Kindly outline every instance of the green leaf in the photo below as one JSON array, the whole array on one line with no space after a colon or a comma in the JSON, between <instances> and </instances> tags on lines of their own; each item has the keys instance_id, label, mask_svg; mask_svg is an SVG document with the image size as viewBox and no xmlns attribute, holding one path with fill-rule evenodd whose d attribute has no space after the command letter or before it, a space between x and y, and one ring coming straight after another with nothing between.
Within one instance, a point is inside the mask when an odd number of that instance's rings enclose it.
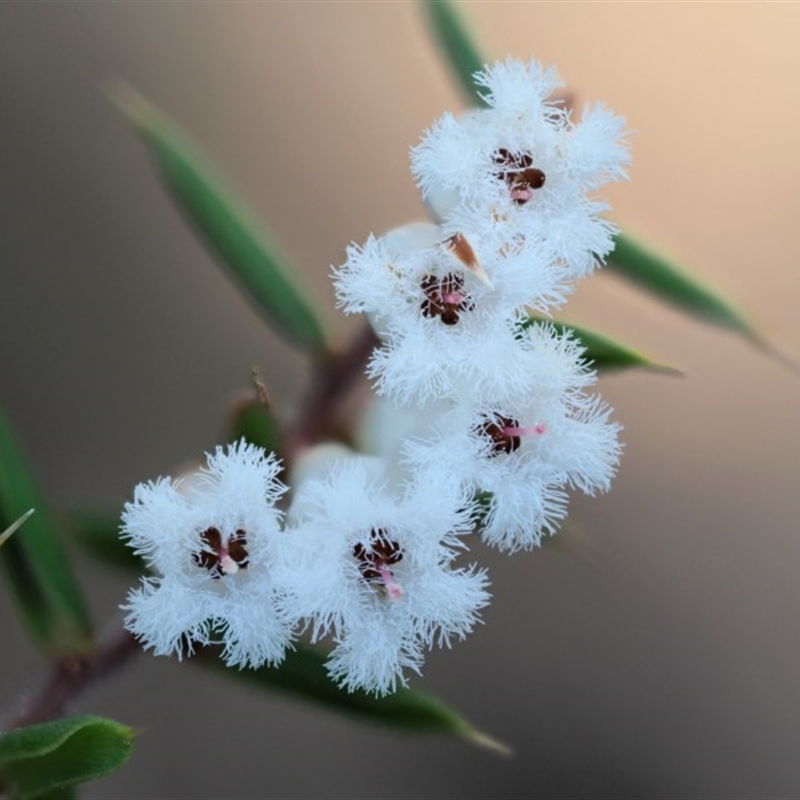
<instances>
[{"instance_id":1,"label":"green leaf","mask_svg":"<svg viewBox=\"0 0 800 800\"><path fill-rule=\"evenodd\" d=\"M148 571L142 558L134 553L133 549L124 543L119 534L121 513L109 513L98 511L74 510L64 516L64 526L72 538L90 555L102 564L137 575L143 575Z\"/></svg>"},{"instance_id":2,"label":"green leaf","mask_svg":"<svg viewBox=\"0 0 800 800\"><path fill-rule=\"evenodd\" d=\"M283 691L334 710L399 729L422 733L443 733L455 736L503 755L511 754L508 746L477 729L435 697L409 688L402 688L393 694L378 698L363 691L349 692L339 688L329 677L324 666L326 655L315 648L300 644L295 651L288 653L284 662L277 668L263 667L256 670L238 670L226 667L218 657L218 648L206 648L195 662L262 689Z\"/></svg>"},{"instance_id":3,"label":"green leaf","mask_svg":"<svg viewBox=\"0 0 800 800\"><path fill-rule=\"evenodd\" d=\"M281 446L281 428L270 407L257 397L246 397L236 402L232 408L229 430L229 441L236 441L242 438L247 442L262 448L269 452L273 452L280 456Z\"/></svg>"},{"instance_id":4,"label":"green leaf","mask_svg":"<svg viewBox=\"0 0 800 800\"><path fill-rule=\"evenodd\" d=\"M647 290L679 310L708 323L732 330L763 346L764 342L762 337L740 311L714 291L676 266L663 256L649 249L625 234L618 234L615 238L615 248L609 257L608 267L617 274Z\"/></svg>"},{"instance_id":5,"label":"green leaf","mask_svg":"<svg viewBox=\"0 0 800 800\"><path fill-rule=\"evenodd\" d=\"M0 411L0 529L6 529L32 507L37 511L25 524L24 532L8 539L0 550L0 560L15 600L30 634L49 655L83 655L91 649L91 626L86 606L62 544L55 523L42 498L4 417Z\"/></svg>"},{"instance_id":6,"label":"green leaf","mask_svg":"<svg viewBox=\"0 0 800 800\"><path fill-rule=\"evenodd\" d=\"M292 277L294 269L270 234L258 224L240 201L235 199L194 143L169 119L138 93L127 87L119 87L111 93L113 100L147 145L164 181L180 208L201 234L211 249L229 269L245 292L280 334L306 350L321 351L325 349L325 338L322 327L312 307Z\"/></svg>"},{"instance_id":7,"label":"green leaf","mask_svg":"<svg viewBox=\"0 0 800 800\"><path fill-rule=\"evenodd\" d=\"M21 516L4 531L0 536L0 547L19 529L30 516L34 513L35 509L31 508Z\"/></svg>"},{"instance_id":8,"label":"green leaf","mask_svg":"<svg viewBox=\"0 0 800 800\"><path fill-rule=\"evenodd\" d=\"M546 324L551 326L560 334L568 333L581 342L585 350L584 359L592 363L595 369L602 371L637 368L675 375L682 375L681 371L654 361L644 354L599 333L585 328L531 314L528 320L522 323L522 329L538 324Z\"/></svg>"},{"instance_id":9,"label":"green leaf","mask_svg":"<svg viewBox=\"0 0 800 800\"><path fill-rule=\"evenodd\" d=\"M37 800L77 800L78 794L76 786L64 786L37 796Z\"/></svg>"},{"instance_id":10,"label":"green leaf","mask_svg":"<svg viewBox=\"0 0 800 800\"><path fill-rule=\"evenodd\" d=\"M64 788L101 777L119 768L130 756L134 734L131 729L114 721L100 717L86 715L25 727L0 735L0 782L15 800L30 800L47 795L51 797L69 797Z\"/></svg>"},{"instance_id":11,"label":"green leaf","mask_svg":"<svg viewBox=\"0 0 800 800\"><path fill-rule=\"evenodd\" d=\"M474 73L482 69L486 64L473 37L464 23L451 0L422 0L423 8L433 37L450 68L468 102L474 105L486 105L473 80Z\"/></svg>"}]
</instances>

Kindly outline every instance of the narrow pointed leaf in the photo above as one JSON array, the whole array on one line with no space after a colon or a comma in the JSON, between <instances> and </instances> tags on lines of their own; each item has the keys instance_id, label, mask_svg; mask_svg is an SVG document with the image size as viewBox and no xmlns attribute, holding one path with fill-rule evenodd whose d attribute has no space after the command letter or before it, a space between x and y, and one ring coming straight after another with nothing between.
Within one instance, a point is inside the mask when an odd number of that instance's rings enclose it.
<instances>
[{"instance_id":1,"label":"narrow pointed leaf","mask_svg":"<svg viewBox=\"0 0 800 800\"><path fill-rule=\"evenodd\" d=\"M163 180L181 209L246 293L277 331L290 341L309 351L325 350L325 338L322 327L312 306L296 283L292 266L271 235L256 223L241 201L235 199L194 143L176 125L138 93L127 87L113 91L113 99L148 147Z\"/></svg>"},{"instance_id":2,"label":"narrow pointed leaf","mask_svg":"<svg viewBox=\"0 0 800 800\"><path fill-rule=\"evenodd\" d=\"M225 667L215 648L206 648L196 662L261 689L282 691L340 712L403 730L422 733L442 733L456 736L506 756L511 752L506 745L481 732L435 697L409 688L402 688L393 694L379 698L362 691L350 693L338 687L330 678L325 669L325 654L314 648L299 644L296 650L288 653L284 662L277 668L264 667L256 670L237 670Z\"/></svg>"},{"instance_id":3,"label":"narrow pointed leaf","mask_svg":"<svg viewBox=\"0 0 800 800\"><path fill-rule=\"evenodd\" d=\"M486 64L474 39L452 0L422 0L423 9L434 40L450 68L466 100L473 105L485 105L473 80L474 73L482 69Z\"/></svg>"},{"instance_id":4,"label":"narrow pointed leaf","mask_svg":"<svg viewBox=\"0 0 800 800\"><path fill-rule=\"evenodd\" d=\"M0 783L13 800L32 800L44 797L68 797L67 787L93 780L118 769L130 756L134 735L131 729L109 719L86 715L21 728L0 735Z\"/></svg>"},{"instance_id":5,"label":"narrow pointed leaf","mask_svg":"<svg viewBox=\"0 0 800 800\"><path fill-rule=\"evenodd\" d=\"M679 370L656 362L641 352L597 332L589 329L531 314L529 318L522 325L523 329L536 324L546 324L552 326L558 334L568 333L581 342L585 350L584 358L598 371L604 371L636 368L676 375L683 375Z\"/></svg>"},{"instance_id":6,"label":"narrow pointed leaf","mask_svg":"<svg viewBox=\"0 0 800 800\"><path fill-rule=\"evenodd\" d=\"M121 514L98 511L90 511L76 510L64 515L64 526L71 537L92 557L104 565L136 575L143 575L148 571L142 558L134 553L133 549L124 543L119 534Z\"/></svg>"},{"instance_id":7,"label":"narrow pointed leaf","mask_svg":"<svg viewBox=\"0 0 800 800\"><path fill-rule=\"evenodd\" d=\"M759 344L763 344L762 337L741 312L717 293L672 263L666 258L624 234L618 234L615 238L615 248L609 257L608 267L621 277L638 285L679 310L701 320L739 333Z\"/></svg>"},{"instance_id":8,"label":"narrow pointed leaf","mask_svg":"<svg viewBox=\"0 0 800 800\"><path fill-rule=\"evenodd\" d=\"M35 509L29 509L4 531L0 536L0 546L12 536L24 523L30 516L34 513Z\"/></svg>"},{"instance_id":9,"label":"narrow pointed leaf","mask_svg":"<svg viewBox=\"0 0 800 800\"><path fill-rule=\"evenodd\" d=\"M64 549L54 520L47 508L4 417L0 411L0 529L5 530L32 507L37 511L25 523L24 531L10 537L0 549L0 559L7 581L30 635L49 655L84 654L91 648L91 627L86 605Z\"/></svg>"}]
</instances>

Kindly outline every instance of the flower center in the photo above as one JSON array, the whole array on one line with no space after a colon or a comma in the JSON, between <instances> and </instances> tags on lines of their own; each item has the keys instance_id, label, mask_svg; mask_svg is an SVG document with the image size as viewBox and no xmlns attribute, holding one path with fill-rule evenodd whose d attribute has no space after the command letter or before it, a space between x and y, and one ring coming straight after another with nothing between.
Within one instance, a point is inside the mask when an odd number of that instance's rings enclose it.
<instances>
[{"instance_id":1,"label":"flower center","mask_svg":"<svg viewBox=\"0 0 800 800\"><path fill-rule=\"evenodd\" d=\"M546 177L543 171L533 166L533 157L527 152L513 153L505 148L500 148L493 156L494 163L503 168L495 173L495 177L506 182L509 188L512 199L519 205L525 205L533 196L534 190L544 187Z\"/></svg>"},{"instance_id":2,"label":"flower center","mask_svg":"<svg viewBox=\"0 0 800 800\"><path fill-rule=\"evenodd\" d=\"M210 527L199 535L203 546L200 551L193 553L193 561L199 566L207 570L213 579L218 579L226 575L234 574L240 570L248 567L249 556L246 547L246 534L244 530L238 528L234 534L223 541L222 533L215 527Z\"/></svg>"},{"instance_id":3,"label":"flower center","mask_svg":"<svg viewBox=\"0 0 800 800\"><path fill-rule=\"evenodd\" d=\"M355 545L352 552L358 563L358 567L362 577L368 585L386 593L391 600L395 601L400 599L403 594L403 589L396 581L390 567L402 560L403 554L399 544L389 538L384 528L371 529L367 544L359 542Z\"/></svg>"},{"instance_id":4,"label":"flower center","mask_svg":"<svg viewBox=\"0 0 800 800\"><path fill-rule=\"evenodd\" d=\"M420 306L423 314L426 318L440 317L443 324L451 326L456 324L459 320L459 313L474 309L474 301L463 290L463 277L454 273L449 273L442 278L431 275L425 275L422 280L421 287L425 297Z\"/></svg>"},{"instance_id":5,"label":"flower center","mask_svg":"<svg viewBox=\"0 0 800 800\"><path fill-rule=\"evenodd\" d=\"M545 425L541 423L528 427L520 427L519 422L514 418L509 416L497 415L492 416L484 415L484 421L474 428L475 432L491 441L491 450L488 456L493 457L502 453L511 453L517 450L521 444L521 437L528 435L540 435L546 432Z\"/></svg>"}]
</instances>

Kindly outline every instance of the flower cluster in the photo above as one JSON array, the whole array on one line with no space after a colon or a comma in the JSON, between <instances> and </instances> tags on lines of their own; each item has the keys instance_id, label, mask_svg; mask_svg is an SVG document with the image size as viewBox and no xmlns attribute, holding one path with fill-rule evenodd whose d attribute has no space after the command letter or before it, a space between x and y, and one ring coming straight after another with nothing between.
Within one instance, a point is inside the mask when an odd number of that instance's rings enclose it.
<instances>
[{"instance_id":1,"label":"flower cluster","mask_svg":"<svg viewBox=\"0 0 800 800\"><path fill-rule=\"evenodd\" d=\"M414 407L418 422L397 452L410 474L431 476L440 485L450 482L486 499L488 509L481 529L484 541L509 551L535 546L565 516L567 487L590 493L607 489L619 458L618 430L602 400L586 391L595 380L578 342L531 317L531 312L546 314L563 302L574 280L589 273L611 250L613 227L597 215L606 208L590 194L609 180L624 176L629 158L621 119L599 105L587 107L577 124L562 105L547 101L558 81L554 70L508 60L476 74L488 106L457 119L446 114L412 151L413 172L437 222L407 226L348 250L348 262L335 273L338 296L345 311L367 313L383 341L368 367L378 392L397 406Z\"/></svg>"},{"instance_id":2,"label":"flower cluster","mask_svg":"<svg viewBox=\"0 0 800 800\"><path fill-rule=\"evenodd\" d=\"M309 476L297 489L286 521L274 504L286 489L278 480L279 461L242 440L211 455L205 467L178 480L163 479L139 486L123 514L123 536L156 572L128 595L126 626L158 655L191 655L196 645L223 644L222 657L229 666L250 667L281 662L296 630L309 630L312 642L331 635L335 643L329 662L330 674L348 689L365 688L379 694L395 690L405 667L419 672L425 648L467 635L477 620L477 611L489 601L484 572L452 566L466 534L474 528L474 509L467 499L426 483L408 484L402 493L389 489L380 459L361 457L334 460L316 477Z\"/></svg>"},{"instance_id":3,"label":"flower cluster","mask_svg":"<svg viewBox=\"0 0 800 800\"><path fill-rule=\"evenodd\" d=\"M216 452L201 471L179 481L162 480L138 487L123 516L123 534L155 571L128 599L126 625L158 654L191 654L194 644L222 643L225 662L242 667L278 663L297 632L334 643L328 664L330 675L345 688L387 693L406 681L405 670L419 671L425 649L469 634L489 598L485 571L454 565L471 535L508 552L533 547L559 527L571 488L590 494L607 489L619 459L618 425L609 420L610 410L590 389L595 380L579 342L539 319L563 303L576 280L590 273L611 250L613 227L598 215L606 208L591 194L608 181L624 177L629 158L622 120L598 104L586 108L577 124L565 106L548 98L559 84L554 70L508 59L475 75L488 107L456 118L446 114L412 151L412 169L435 222L411 224L348 249L346 264L333 271L339 302L347 313L366 313L382 342L367 367L379 396L362 433L366 454L336 454L298 472L286 518L274 506L286 489L277 481L277 459L243 442Z\"/></svg>"}]
</instances>

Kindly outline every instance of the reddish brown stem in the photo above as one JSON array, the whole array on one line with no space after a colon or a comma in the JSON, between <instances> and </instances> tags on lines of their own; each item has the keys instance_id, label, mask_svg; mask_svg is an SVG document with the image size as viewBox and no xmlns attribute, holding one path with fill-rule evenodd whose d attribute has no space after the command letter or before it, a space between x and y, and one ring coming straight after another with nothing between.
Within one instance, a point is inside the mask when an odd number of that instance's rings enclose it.
<instances>
[{"instance_id":1,"label":"reddish brown stem","mask_svg":"<svg viewBox=\"0 0 800 800\"><path fill-rule=\"evenodd\" d=\"M3 721L2 730L9 730L58 718L64 715L69 704L92 684L114 672L141 650L133 635L123 629L106 641L91 655L85 658L65 657L56 662L46 683L37 693L24 699L19 708Z\"/></svg>"},{"instance_id":2,"label":"reddish brown stem","mask_svg":"<svg viewBox=\"0 0 800 800\"><path fill-rule=\"evenodd\" d=\"M324 357L315 365L313 381L299 414L286 436L285 450L287 458L290 462L306 448L318 442L330 433L340 404L361 374L374 348L380 343L370 325L366 324L351 341L345 351L340 354Z\"/></svg>"}]
</instances>

